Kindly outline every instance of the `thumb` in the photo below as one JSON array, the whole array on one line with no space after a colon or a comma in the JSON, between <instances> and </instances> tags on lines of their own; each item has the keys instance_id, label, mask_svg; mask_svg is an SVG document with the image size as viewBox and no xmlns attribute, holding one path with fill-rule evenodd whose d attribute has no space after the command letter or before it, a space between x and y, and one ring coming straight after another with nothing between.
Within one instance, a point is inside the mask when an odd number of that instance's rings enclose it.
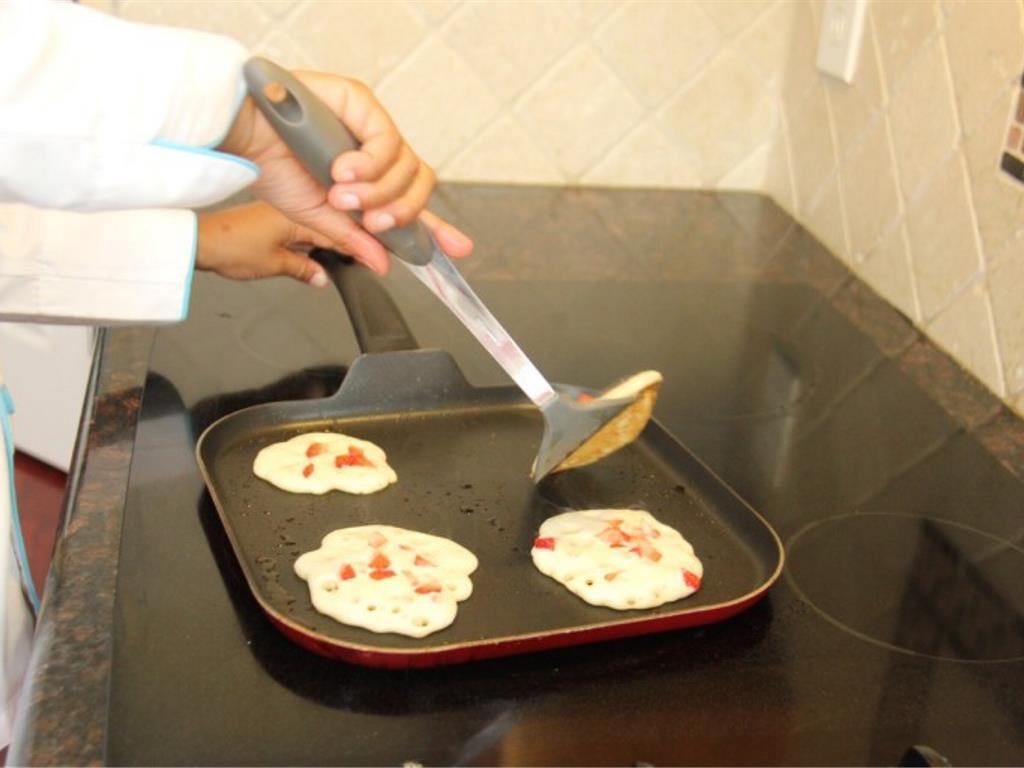
<instances>
[{"instance_id":1,"label":"thumb","mask_svg":"<svg viewBox=\"0 0 1024 768\"><path fill-rule=\"evenodd\" d=\"M275 249L276 274L288 276L317 288L325 287L330 281L324 269L320 264L305 253L295 251L280 246Z\"/></svg>"}]
</instances>

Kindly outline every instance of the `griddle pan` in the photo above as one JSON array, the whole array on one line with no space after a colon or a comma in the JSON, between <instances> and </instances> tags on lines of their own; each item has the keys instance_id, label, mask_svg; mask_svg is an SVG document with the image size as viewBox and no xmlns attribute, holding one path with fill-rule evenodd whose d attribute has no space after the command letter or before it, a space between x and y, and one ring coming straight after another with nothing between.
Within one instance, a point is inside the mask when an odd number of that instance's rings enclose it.
<instances>
[{"instance_id":1,"label":"griddle pan","mask_svg":"<svg viewBox=\"0 0 1024 768\"><path fill-rule=\"evenodd\" d=\"M475 388L467 382L451 355L441 350L420 350L385 289L367 270L347 265L343 258L319 253L342 294L363 353L353 363L337 393L327 398L257 405L225 416L206 429L196 445L198 464L249 587L267 618L292 641L321 655L369 666L398 668L436 666L707 624L736 615L761 599L782 571L784 549L772 528L713 472L653 420L636 442L594 465L552 475L536 486L528 475L543 430L540 415L516 387ZM307 584L294 574L292 563L334 529L371 523L399 526L447 537L475 552L481 564L472 577L474 589L451 626L421 639L372 632L338 623L312 609ZM539 526L548 517L568 509L642 507L689 539L705 566L702 588L690 597L652 609L621 612L587 604L533 567L530 551ZM253 458L262 447L310 431L340 431L381 445L398 475L398 483L364 497L333 492L321 496L289 494L252 475Z\"/></svg>"}]
</instances>

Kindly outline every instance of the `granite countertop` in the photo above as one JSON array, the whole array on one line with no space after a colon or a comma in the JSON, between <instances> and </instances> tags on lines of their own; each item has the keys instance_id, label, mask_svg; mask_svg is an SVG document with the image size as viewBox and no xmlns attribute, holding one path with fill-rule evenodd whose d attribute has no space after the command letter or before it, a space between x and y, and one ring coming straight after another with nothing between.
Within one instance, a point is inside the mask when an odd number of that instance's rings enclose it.
<instances>
[{"instance_id":1,"label":"granite countertop","mask_svg":"<svg viewBox=\"0 0 1024 768\"><path fill-rule=\"evenodd\" d=\"M574 278L595 281L630 280L719 281L739 284L783 283L809 286L873 341L885 358L892 361L1016 478L1024 478L1024 423L878 296L769 199L755 194L634 190L566 189L460 185L440 189L436 208L467 228L479 242L478 257L462 264L468 280L560 279L570 272ZM100 338L59 537L47 583L29 678L11 752L14 763L38 765L105 763L113 619L123 517L137 427L155 330L130 328L103 331ZM673 245L681 236L701 246L687 249L687 259L677 259ZM551 252L567 253L564 259L550 259Z\"/></svg>"}]
</instances>

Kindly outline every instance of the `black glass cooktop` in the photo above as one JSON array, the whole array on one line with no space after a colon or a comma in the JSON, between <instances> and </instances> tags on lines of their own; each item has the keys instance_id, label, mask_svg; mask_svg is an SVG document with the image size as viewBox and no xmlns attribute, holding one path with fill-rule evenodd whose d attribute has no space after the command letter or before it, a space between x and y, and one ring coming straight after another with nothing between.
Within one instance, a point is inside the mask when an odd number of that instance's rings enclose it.
<instances>
[{"instance_id":1,"label":"black glass cooktop","mask_svg":"<svg viewBox=\"0 0 1024 768\"><path fill-rule=\"evenodd\" d=\"M243 286L199 276L189 322L157 332L137 437L122 539L107 758L113 764L641 764L895 764L911 744L927 744L957 764L1020 763L1024 747L1024 487L815 289L796 284L678 279L504 279L500 275L473 280L481 295L544 372L557 381L597 387L631 371L657 367L666 378L655 416L771 522L787 546L788 567L765 601L733 619L704 628L424 671L379 671L322 659L290 643L266 621L246 587L197 470L193 453L196 436L217 417L258 402L323 396L335 391L358 350L337 296L278 281ZM422 346L447 348L476 385L506 383L496 366L409 276L398 270L386 281Z\"/></svg>"}]
</instances>

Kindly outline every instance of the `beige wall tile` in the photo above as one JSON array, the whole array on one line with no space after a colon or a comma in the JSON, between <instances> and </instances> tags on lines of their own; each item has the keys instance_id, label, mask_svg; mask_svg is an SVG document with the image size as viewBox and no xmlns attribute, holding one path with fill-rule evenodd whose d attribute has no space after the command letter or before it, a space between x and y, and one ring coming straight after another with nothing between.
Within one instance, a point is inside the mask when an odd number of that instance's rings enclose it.
<instances>
[{"instance_id":1,"label":"beige wall tile","mask_svg":"<svg viewBox=\"0 0 1024 768\"><path fill-rule=\"evenodd\" d=\"M410 5L421 17L425 21L430 24L437 24L447 18L459 4L458 0L410 0Z\"/></svg>"},{"instance_id":2,"label":"beige wall tile","mask_svg":"<svg viewBox=\"0 0 1024 768\"><path fill-rule=\"evenodd\" d=\"M118 15L127 20L197 29L231 36L248 46L254 46L267 31L270 18L259 6L250 2L239 3L228 0L211 0L199 3L188 0L164 0L160 2L150 2L146 0L128 0L118 5Z\"/></svg>"},{"instance_id":3,"label":"beige wall tile","mask_svg":"<svg viewBox=\"0 0 1024 768\"><path fill-rule=\"evenodd\" d=\"M965 141L964 146L973 197L973 202L986 261L991 263L1013 253L1024 253L1024 186L1012 184L998 168L1013 98L1007 94L1004 104L996 106L980 124L978 130Z\"/></svg>"},{"instance_id":4,"label":"beige wall tile","mask_svg":"<svg viewBox=\"0 0 1024 768\"><path fill-rule=\"evenodd\" d=\"M900 201L884 116L879 115L868 127L861 142L849 151L841 167L842 200L849 228L850 244L853 253L867 253L876 245L883 234L900 214Z\"/></svg>"},{"instance_id":5,"label":"beige wall tile","mask_svg":"<svg viewBox=\"0 0 1024 768\"><path fill-rule=\"evenodd\" d=\"M364 0L345 2L305 2L290 19L288 28L293 39L305 49L318 68L360 79L375 87L425 39L429 29L407 5L399 3L378 3Z\"/></svg>"},{"instance_id":6,"label":"beige wall tile","mask_svg":"<svg viewBox=\"0 0 1024 768\"><path fill-rule=\"evenodd\" d=\"M672 3L641 2L623 5L603 23L595 36L595 44L610 65L646 106L654 106L674 92L716 52L720 45L720 35L714 24L698 4L686 2Z\"/></svg>"},{"instance_id":7,"label":"beige wall tile","mask_svg":"<svg viewBox=\"0 0 1024 768\"><path fill-rule=\"evenodd\" d=\"M922 314L926 320L933 319L978 272L981 266L968 194L964 161L960 153L956 152L941 167L921 196L910 208L906 218L915 279L918 289Z\"/></svg>"},{"instance_id":8,"label":"beige wall tile","mask_svg":"<svg viewBox=\"0 0 1024 768\"><path fill-rule=\"evenodd\" d=\"M560 4L565 12L570 15L574 23L580 24L585 29L592 28L596 26L620 5L620 0L560 0Z\"/></svg>"},{"instance_id":9,"label":"beige wall tile","mask_svg":"<svg viewBox=\"0 0 1024 768\"><path fill-rule=\"evenodd\" d=\"M440 41L434 40L421 47L395 71L388 78L377 91L378 96L417 152L432 166L439 167L476 138L484 127L498 112L500 105L471 69L453 52Z\"/></svg>"},{"instance_id":10,"label":"beige wall tile","mask_svg":"<svg viewBox=\"0 0 1024 768\"><path fill-rule=\"evenodd\" d=\"M734 53L726 51L711 62L690 86L670 101L658 120L663 131L699 154L701 161L700 176L702 184L713 185L774 133L777 104L762 90L760 78ZM722 101L721 93L730 93L730 99Z\"/></svg>"},{"instance_id":11,"label":"beige wall tile","mask_svg":"<svg viewBox=\"0 0 1024 768\"><path fill-rule=\"evenodd\" d=\"M889 231L871 252L854 261L854 268L880 295L902 311L905 315L914 320L918 320L920 315L909 257L905 227L900 223Z\"/></svg>"},{"instance_id":12,"label":"beige wall tile","mask_svg":"<svg viewBox=\"0 0 1024 768\"><path fill-rule=\"evenodd\" d=\"M800 220L833 254L844 261L849 262L851 253L847 224L841 200L839 174L834 174L826 182L817 199L811 202L806 212L801 215Z\"/></svg>"},{"instance_id":13,"label":"beige wall tile","mask_svg":"<svg viewBox=\"0 0 1024 768\"><path fill-rule=\"evenodd\" d=\"M782 0L773 4L736 38L729 42L730 47L740 55L762 79L764 86L775 97L781 93L786 75L786 63L793 52L793 33L797 14L807 9L794 0ZM814 79L814 73L810 72L810 78Z\"/></svg>"},{"instance_id":14,"label":"beige wall tile","mask_svg":"<svg viewBox=\"0 0 1024 768\"><path fill-rule=\"evenodd\" d=\"M899 88L912 58L917 54L926 40L934 34L939 24L940 12L937 0L876 0L868 5L877 38L881 64L888 94L891 98Z\"/></svg>"},{"instance_id":15,"label":"beige wall tile","mask_svg":"<svg viewBox=\"0 0 1024 768\"><path fill-rule=\"evenodd\" d=\"M996 335L1005 370L1007 389L1014 393L1024 393L1024 299L1024 251L1019 251L989 271L987 281L995 323Z\"/></svg>"},{"instance_id":16,"label":"beige wall tile","mask_svg":"<svg viewBox=\"0 0 1024 768\"><path fill-rule=\"evenodd\" d=\"M615 186L668 187L683 188L700 186L699 170L701 161L698 155L689 147L671 142L653 121L646 121L631 132L582 178L584 183Z\"/></svg>"},{"instance_id":17,"label":"beige wall tile","mask_svg":"<svg viewBox=\"0 0 1024 768\"><path fill-rule=\"evenodd\" d=\"M464 3L445 26L444 39L491 89L499 100L509 103L547 70L555 60L572 46L577 35L577 27L557 3L541 2L474 2Z\"/></svg>"},{"instance_id":18,"label":"beige wall tile","mask_svg":"<svg viewBox=\"0 0 1024 768\"><path fill-rule=\"evenodd\" d=\"M566 180L553 161L549 159L530 133L512 117L502 117L490 125L464 150L459 153L439 171L446 179L457 180L500 179L504 182L517 183L561 184Z\"/></svg>"},{"instance_id":19,"label":"beige wall tile","mask_svg":"<svg viewBox=\"0 0 1024 768\"><path fill-rule=\"evenodd\" d=\"M783 0L787 4L791 4L791 26L788 49L783 66L784 71L782 88L785 102L788 106L798 104L802 98L821 78L816 66L819 23L814 17L812 10L814 3L810 0Z\"/></svg>"},{"instance_id":20,"label":"beige wall tile","mask_svg":"<svg viewBox=\"0 0 1024 768\"><path fill-rule=\"evenodd\" d=\"M302 0L251 0L256 6L269 15L273 17L280 18L292 11Z\"/></svg>"},{"instance_id":21,"label":"beige wall tile","mask_svg":"<svg viewBox=\"0 0 1024 768\"><path fill-rule=\"evenodd\" d=\"M909 65L903 87L893 95L889 109L889 118L895 155L899 172L899 177L905 200L911 201L937 167L952 151L958 139L958 127L952 88L948 78L944 49L939 39L933 39L923 45L918 54Z\"/></svg>"},{"instance_id":22,"label":"beige wall tile","mask_svg":"<svg viewBox=\"0 0 1024 768\"><path fill-rule=\"evenodd\" d=\"M724 175L716 184L716 189L725 190L737 190L760 191L764 189L768 166L771 158L772 141L767 141L755 150L735 167Z\"/></svg>"},{"instance_id":23,"label":"beige wall tile","mask_svg":"<svg viewBox=\"0 0 1024 768\"><path fill-rule=\"evenodd\" d=\"M1000 396L1005 394L1001 365L995 345L990 307L983 283L978 282L975 286L965 292L926 327L929 335L978 378L990 389Z\"/></svg>"},{"instance_id":24,"label":"beige wall tile","mask_svg":"<svg viewBox=\"0 0 1024 768\"><path fill-rule=\"evenodd\" d=\"M78 0L82 5L107 14L116 15L116 8L114 0Z\"/></svg>"},{"instance_id":25,"label":"beige wall tile","mask_svg":"<svg viewBox=\"0 0 1024 768\"><path fill-rule=\"evenodd\" d=\"M304 47L298 44L285 29L274 29L252 48L253 53L264 56L281 65L288 68L311 69L316 68L316 64L308 55Z\"/></svg>"},{"instance_id":26,"label":"beige wall tile","mask_svg":"<svg viewBox=\"0 0 1024 768\"><path fill-rule=\"evenodd\" d=\"M946 17L944 30L961 120L965 133L969 135L983 128L995 105L1020 78L1024 57L1024 33L1022 29L1024 12L1015 0L949 0L945 3Z\"/></svg>"},{"instance_id":27,"label":"beige wall tile","mask_svg":"<svg viewBox=\"0 0 1024 768\"><path fill-rule=\"evenodd\" d=\"M783 112L780 116L780 125L773 140L766 167L764 186L763 190L781 207L792 216L798 219L795 192L790 169L787 118Z\"/></svg>"},{"instance_id":28,"label":"beige wall tile","mask_svg":"<svg viewBox=\"0 0 1024 768\"><path fill-rule=\"evenodd\" d=\"M700 0L699 4L711 18L724 35L732 37L747 26L773 2L773 0L729 0L724 2L720 0Z\"/></svg>"},{"instance_id":29,"label":"beige wall tile","mask_svg":"<svg viewBox=\"0 0 1024 768\"><path fill-rule=\"evenodd\" d=\"M828 106L826 102L825 86L818 84L792 113L791 132L789 138L790 146L800 148L792 157L793 182L799 211L805 211L816 197L826 179L834 174L837 164Z\"/></svg>"},{"instance_id":30,"label":"beige wall tile","mask_svg":"<svg viewBox=\"0 0 1024 768\"><path fill-rule=\"evenodd\" d=\"M827 92L838 145L837 151L840 157L859 142L868 126L885 104L884 90L878 62L878 53L873 27L869 22L865 27L859 59L853 82L848 84L836 78L824 75L821 80Z\"/></svg>"},{"instance_id":31,"label":"beige wall tile","mask_svg":"<svg viewBox=\"0 0 1024 768\"><path fill-rule=\"evenodd\" d=\"M640 120L643 110L619 79L589 46L581 45L558 62L556 66L521 99L516 111L521 122L542 139L552 152L555 160L568 179L577 180L596 163Z\"/></svg>"}]
</instances>

